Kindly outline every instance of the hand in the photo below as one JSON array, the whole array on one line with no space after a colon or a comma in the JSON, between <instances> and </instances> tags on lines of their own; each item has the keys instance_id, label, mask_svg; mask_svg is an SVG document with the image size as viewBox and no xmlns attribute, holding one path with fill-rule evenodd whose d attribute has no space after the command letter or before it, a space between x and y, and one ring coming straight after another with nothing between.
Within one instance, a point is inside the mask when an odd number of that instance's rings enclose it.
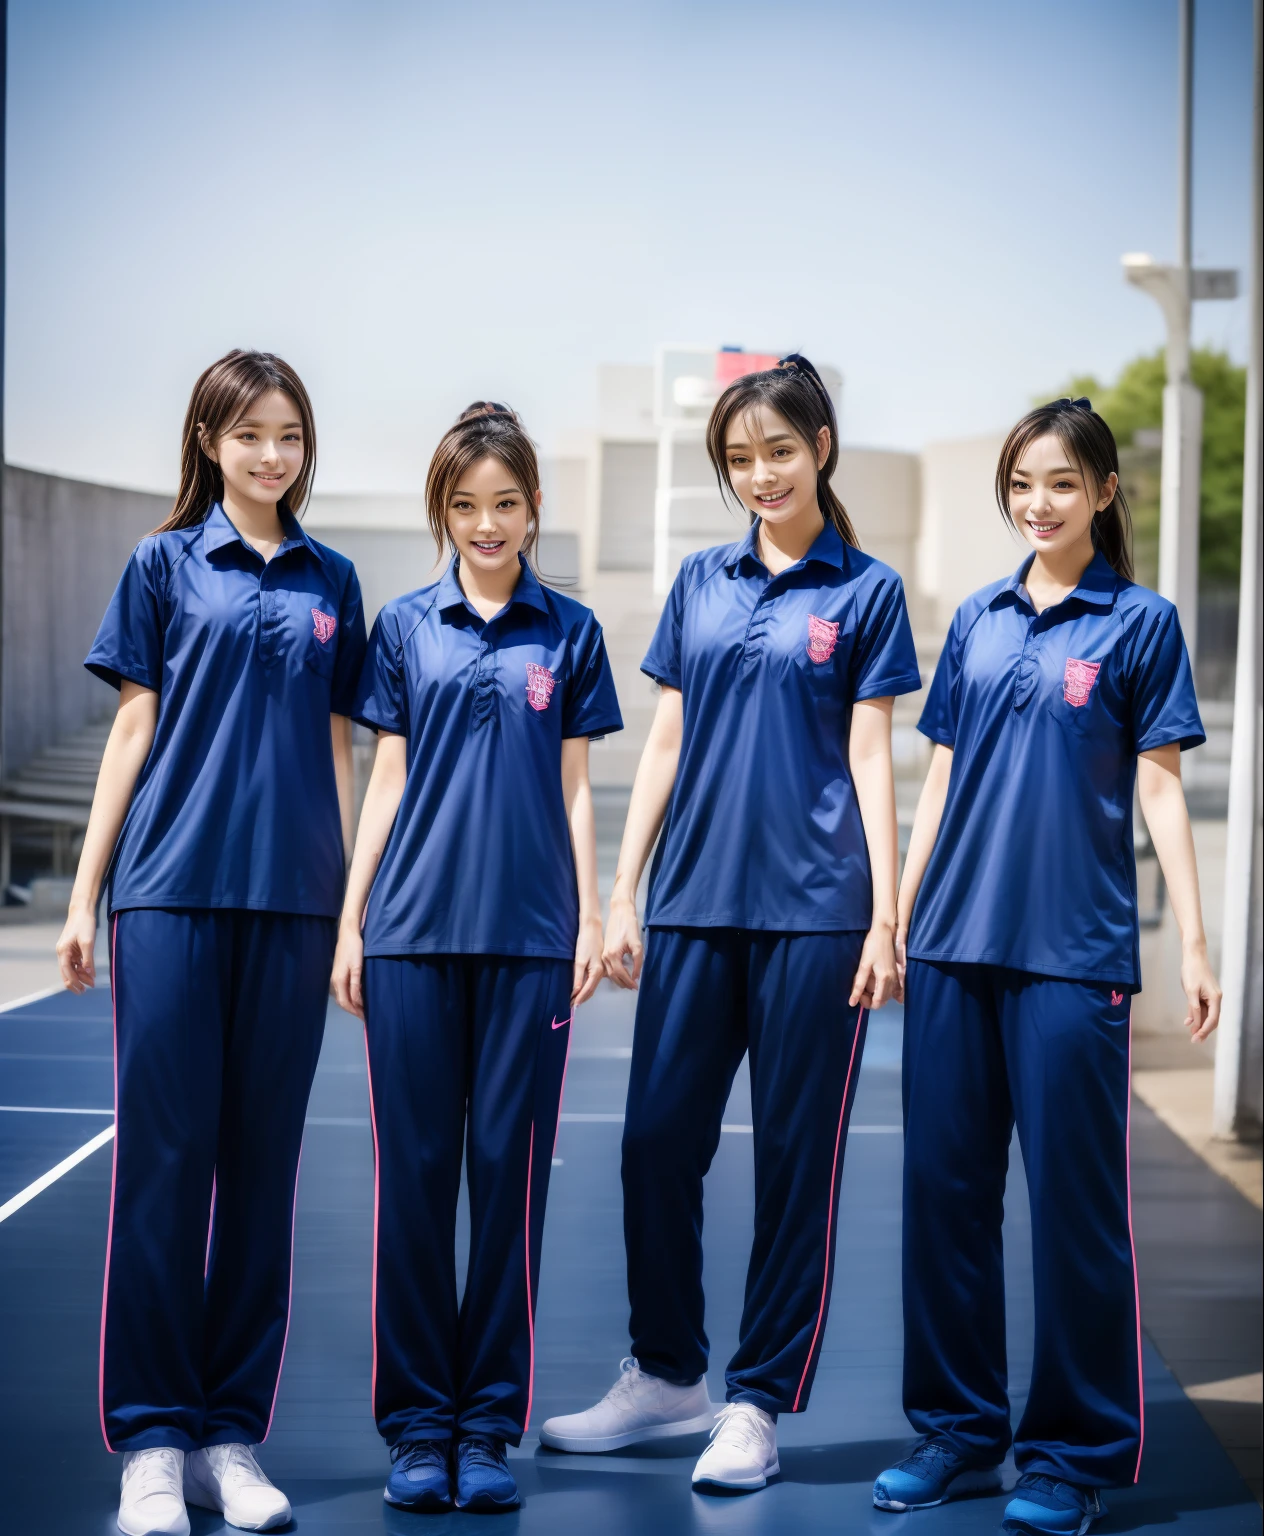
<instances>
[{"instance_id":1,"label":"hand","mask_svg":"<svg viewBox=\"0 0 1264 1536\"><path fill-rule=\"evenodd\" d=\"M56 951L61 978L65 987L79 995L95 985L95 969L94 954L97 929L95 907L72 901L66 922L56 946Z\"/></svg>"},{"instance_id":2,"label":"hand","mask_svg":"<svg viewBox=\"0 0 1264 1536\"><path fill-rule=\"evenodd\" d=\"M893 929L887 922L874 925L867 934L849 1000L849 1007L861 1006L870 1010L878 1009L895 994L898 981Z\"/></svg>"},{"instance_id":3,"label":"hand","mask_svg":"<svg viewBox=\"0 0 1264 1536\"><path fill-rule=\"evenodd\" d=\"M358 928L340 925L332 972L330 990L338 1004L343 1010L363 1020L365 1016L362 986L364 953L363 938Z\"/></svg>"},{"instance_id":4,"label":"hand","mask_svg":"<svg viewBox=\"0 0 1264 1536\"><path fill-rule=\"evenodd\" d=\"M1222 994L1216 978L1210 966L1204 943L1198 943L1183 951L1181 970L1181 982L1188 1004L1184 1025L1190 1032L1192 1041L1206 1040L1218 1026Z\"/></svg>"},{"instance_id":5,"label":"hand","mask_svg":"<svg viewBox=\"0 0 1264 1536\"><path fill-rule=\"evenodd\" d=\"M612 897L602 957L605 974L620 987L629 990L636 990L642 965L643 949L635 902L624 897ZM630 968L627 962L628 956L631 960Z\"/></svg>"},{"instance_id":6,"label":"hand","mask_svg":"<svg viewBox=\"0 0 1264 1536\"><path fill-rule=\"evenodd\" d=\"M571 998L572 1007L577 1006L591 998L605 973L602 956L602 928L600 915L581 920L575 951L573 983Z\"/></svg>"}]
</instances>

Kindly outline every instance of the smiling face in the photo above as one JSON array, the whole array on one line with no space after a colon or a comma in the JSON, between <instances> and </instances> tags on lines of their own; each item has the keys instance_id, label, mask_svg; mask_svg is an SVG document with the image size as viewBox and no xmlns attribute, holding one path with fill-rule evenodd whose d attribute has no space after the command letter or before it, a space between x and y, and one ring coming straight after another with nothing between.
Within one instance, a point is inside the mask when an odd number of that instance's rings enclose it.
<instances>
[{"instance_id":1,"label":"smiling face","mask_svg":"<svg viewBox=\"0 0 1264 1536\"><path fill-rule=\"evenodd\" d=\"M448 500L446 519L448 532L460 557L463 568L490 574L517 567L518 555L529 533L531 505L501 460L489 455L478 460L460 476ZM537 492L535 507L540 506Z\"/></svg>"},{"instance_id":2,"label":"smiling face","mask_svg":"<svg viewBox=\"0 0 1264 1536\"><path fill-rule=\"evenodd\" d=\"M1008 503L1012 519L1026 540L1041 554L1063 555L1075 550L1080 553L1092 550L1091 528L1094 515L1111 503L1119 481L1113 473L1099 486L1089 478L1053 432L1037 437L1022 451L1009 478Z\"/></svg>"},{"instance_id":3,"label":"smiling face","mask_svg":"<svg viewBox=\"0 0 1264 1536\"><path fill-rule=\"evenodd\" d=\"M255 401L240 420L212 444L203 443L203 451L219 466L224 479L226 498L261 507L274 507L300 475L307 452L300 413L294 401L281 390L272 390Z\"/></svg>"},{"instance_id":4,"label":"smiling face","mask_svg":"<svg viewBox=\"0 0 1264 1536\"><path fill-rule=\"evenodd\" d=\"M747 414L734 417L725 434L725 456L729 480L735 494L748 510L770 524L790 523L799 517L820 516L817 495L817 472L828 456L830 444L828 427L822 427L814 448L805 443L778 412L762 404Z\"/></svg>"}]
</instances>

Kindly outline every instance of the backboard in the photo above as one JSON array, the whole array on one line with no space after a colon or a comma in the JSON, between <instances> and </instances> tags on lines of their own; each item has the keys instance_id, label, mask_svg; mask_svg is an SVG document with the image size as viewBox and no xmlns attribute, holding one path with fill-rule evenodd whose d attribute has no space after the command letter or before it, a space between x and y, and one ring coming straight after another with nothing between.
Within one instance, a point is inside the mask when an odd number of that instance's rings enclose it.
<instances>
[{"instance_id":1,"label":"backboard","mask_svg":"<svg viewBox=\"0 0 1264 1536\"><path fill-rule=\"evenodd\" d=\"M781 353L752 352L730 347L720 349L682 346L661 346L656 349L654 377L654 419L657 426L704 424L721 392L736 379L749 373L775 368Z\"/></svg>"}]
</instances>

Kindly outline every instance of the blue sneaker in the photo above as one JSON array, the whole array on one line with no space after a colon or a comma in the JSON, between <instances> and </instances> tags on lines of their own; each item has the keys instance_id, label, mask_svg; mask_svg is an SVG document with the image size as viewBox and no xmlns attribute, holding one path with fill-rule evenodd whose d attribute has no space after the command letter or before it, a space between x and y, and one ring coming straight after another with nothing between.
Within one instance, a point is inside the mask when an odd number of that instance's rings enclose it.
<instances>
[{"instance_id":1,"label":"blue sneaker","mask_svg":"<svg viewBox=\"0 0 1264 1536\"><path fill-rule=\"evenodd\" d=\"M1091 1524L1107 1512L1098 1489L1074 1484L1046 1475L1029 1473L1021 1476L1015 1486L1014 1496L1005 1509L1001 1530L1013 1533L1031 1533L1035 1536L1082 1536L1089 1531Z\"/></svg>"},{"instance_id":2,"label":"blue sneaker","mask_svg":"<svg viewBox=\"0 0 1264 1536\"><path fill-rule=\"evenodd\" d=\"M997 1491L1001 1486L1001 1474L998 1466L984 1467L973 1466L957 1453L945 1439L931 1438L919 1445L910 1457L881 1473L873 1485L873 1503L876 1508L898 1512L933 1507L960 1494Z\"/></svg>"},{"instance_id":3,"label":"blue sneaker","mask_svg":"<svg viewBox=\"0 0 1264 1536\"><path fill-rule=\"evenodd\" d=\"M457 1509L486 1513L515 1510L520 1506L518 1486L508 1468L504 1440L479 1435L472 1435L459 1440L456 1451Z\"/></svg>"},{"instance_id":4,"label":"blue sneaker","mask_svg":"<svg viewBox=\"0 0 1264 1536\"><path fill-rule=\"evenodd\" d=\"M450 1442L437 1440L402 1441L391 1449L392 1468L384 1493L384 1500L391 1505L419 1512L438 1512L450 1510L453 1505L451 1483Z\"/></svg>"}]
</instances>

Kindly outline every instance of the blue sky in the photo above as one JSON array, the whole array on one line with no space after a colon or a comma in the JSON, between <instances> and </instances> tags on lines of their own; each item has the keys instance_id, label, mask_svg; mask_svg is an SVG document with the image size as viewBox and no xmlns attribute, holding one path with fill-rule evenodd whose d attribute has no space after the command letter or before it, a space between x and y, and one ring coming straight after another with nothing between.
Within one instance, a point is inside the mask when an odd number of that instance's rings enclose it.
<instances>
[{"instance_id":1,"label":"blue sky","mask_svg":"<svg viewBox=\"0 0 1264 1536\"><path fill-rule=\"evenodd\" d=\"M182 413L196 372L233 344L278 350L300 370L315 398L321 455L318 490L417 490L436 437L468 399L487 394L514 402L546 451L568 430L593 424L598 362L649 362L658 341L797 348L844 371L844 440L896 448L1000 427L1075 371L1112 372L1163 338L1157 306L1122 283L1123 251L1175 255L1176 0L942 0L508 4L222 0L9 0L7 443L9 460L85 478L165 490L174 484ZM1200 0L1196 49L1195 256L1202 264L1244 266L1249 246L1250 0ZM1244 302L1198 307L1197 335L1244 356L1247 316Z\"/></svg>"}]
</instances>

